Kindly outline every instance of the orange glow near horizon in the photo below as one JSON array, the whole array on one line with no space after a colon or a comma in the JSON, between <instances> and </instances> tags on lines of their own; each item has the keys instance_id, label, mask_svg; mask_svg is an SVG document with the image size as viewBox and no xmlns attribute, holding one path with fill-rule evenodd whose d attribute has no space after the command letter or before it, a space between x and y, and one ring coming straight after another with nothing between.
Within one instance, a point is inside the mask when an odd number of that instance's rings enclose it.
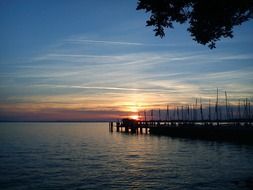
<instances>
[{"instance_id":1,"label":"orange glow near horizon","mask_svg":"<svg viewBox=\"0 0 253 190\"><path fill-rule=\"evenodd\" d=\"M136 115L132 115L131 114L130 119L136 120L140 120L140 116Z\"/></svg>"}]
</instances>

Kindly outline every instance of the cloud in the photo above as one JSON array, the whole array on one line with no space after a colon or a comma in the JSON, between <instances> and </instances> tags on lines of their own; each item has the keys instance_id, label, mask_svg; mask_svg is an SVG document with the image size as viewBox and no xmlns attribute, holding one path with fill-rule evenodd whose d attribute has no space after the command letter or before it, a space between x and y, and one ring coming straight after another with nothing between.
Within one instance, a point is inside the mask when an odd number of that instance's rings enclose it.
<instances>
[{"instance_id":1,"label":"cloud","mask_svg":"<svg viewBox=\"0 0 253 190\"><path fill-rule=\"evenodd\" d=\"M136 42L122 41L104 40L91 39L86 36L82 36L82 35L80 36L70 37L62 42L61 45L72 44L86 45L87 44L99 46L100 45L119 46L137 46L156 47L171 47L186 46L191 44L189 43L190 44L183 43L185 44L176 43L178 44L172 43L167 44L157 43L148 43Z\"/></svg>"},{"instance_id":2,"label":"cloud","mask_svg":"<svg viewBox=\"0 0 253 190\"><path fill-rule=\"evenodd\" d=\"M109 41L97 40L81 39L68 39L70 40L65 40L65 42L70 43L85 43L100 44L115 45L130 45L137 46L144 45L146 44L140 43L129 42L117 41Z\"/></svg>"},{"instance_id":3,"label":"cloud","mask_svg":"<svg viewBox=\"0 0 253 190\"><path fill-rule=\"evenodd\" d=\"M102 93L99 91L115 91L120 92L124 91L142 93L170 94L179 93L191 94L193 97L197 94L204 94L206 89L212 89L215 91L216 87L231 88L227 81L239 79L244 79L250 80L251 68L236 70L229 70L220 72L212 71L199 72L199 65L205 65L209 66L204 60L210 61L203 52L183 53L151 52L129 53L114 55L78 54L62 52L60 53L49 53L35 58L32 65L26 66L21 74L15 76L21 81L20 78L33 79L30 81L37 81L30 85L36 88L51 88L61 89L67 93L67 89L85 90L87 94ZM203 60L201 64L198 59ZM218 61L220 56L215 58ZM240 84L240 80L236 81ZM35 70L40 69L39 72Z\"/></svg>"},{"instance_id":4,"label":"cloud","mask_svg":"<svg viewBox=\"0 0 253 190\"><path fill-rule=\"evenodd\" d=\"M234 54L236 55L232 54L234 55L226 55L219 58L221 60L244 60L253 59L253 55L251 54Z\"/></svg>"},{"instance_id":5,"label":"cloud","mask_svg":"<svg viewBox=\"0 0 253 190\"><path fill-rule=\"evenodd\" d=\"M253 69L249 62L252 58L251 54L241 53L232 54L222 51L187 51L179 49L171 50L164 48L155 47L155 44L149 43L100 40L71 38L63 41L61 45L28 59L27 61L16 65L14 69L6 64L5 70L0 71L1 82L0 86L1 96L1 107L7 110L32 110L36 112L42 111L47 109L52 110L56 109L69 110L92 110L98 113L102 110L106 111L115 110L121 112L129 112L138 109L149 109L163 107L168 103L174 105L192 103L195 98L202 98L204 103L209 99L215 99L216 88L219 88L222 94L226 89L230 95L236 98L247 97L251 97L253 92L252 83ZM148 48L152 46L153 44L155 48ZM122 52L117 50L121 48Z\"/></svg>"}]
</instances>

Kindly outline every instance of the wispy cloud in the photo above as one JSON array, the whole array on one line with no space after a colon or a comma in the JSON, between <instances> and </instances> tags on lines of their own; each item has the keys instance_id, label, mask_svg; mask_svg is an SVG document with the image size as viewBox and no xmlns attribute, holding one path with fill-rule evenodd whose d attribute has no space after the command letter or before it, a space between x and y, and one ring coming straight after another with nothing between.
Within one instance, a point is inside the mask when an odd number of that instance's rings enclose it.
<instances>
[{"instance_id":1,"label":"wispy cloud","mask_svg":"<svg viewBox=\"0 0 253 190\"><path fill-rule=\"evenodd\" d=\"M176 44L170 43L166 44L156 43L148 43L138 42L122 41L104 40L102 40L88 39L82 36L75 36L77 37L72 37L63 41L63 43L72 44L82 44L87 45L85 44L100 45L107 45L124 46L141 46L166 47L174 47L183 46L187 46L187 44L186 43L182 44L178 43ZM189 43L188 45L190 45Z\"/></svg>"},{"instance_id":2,"label":"wispy cloud","mask_svg":"<svg viewBox=\"0 0 253 190\"><path fill-rule=\"evenodd\" d=\"M88 89L112 91L130 91L139 93L144 92L154 92L159 93L157 92L177 93L180 88L186 90L187 86L186 85L171 87L170 89L167 85L162 86L161 84L163 83L158 83L160 84L159 87L161 88L135 88L117 87L99 86L87 86L69 85L53 85L45 84L37 85L35 86L44 87L60 88L64 88L81 89ZM189 86L188 88L190 88Z\"/></svg>"},{"instance_id":3,"label":"wispy cloud","mask_svg":"<svg viewBox=\"0 0 253 190\"><path fill-rule=\"evenodd\" d=\"M253 59L253 55L251 54L234 54L236 55L232 54L234 55L225 55L219 58L221 60L248 60Z\"/></svg>"},{"instance_id":4,"label":"wispy cloud","mask_svg":"<svg viewBox=\"0 0 253 190\"><path fill-rule=\"evenodd\" d=\"M146 45L148 44L140 43L132 42L116 41L111 41L97 40L81 39L67 39L69 40L65 40L65 42L72 43L91 43L100 44L115 45L128 45L139 46Z\"/></svg>"},{"instance_id":5,"label":"wispy cloud","mask_svg":"<svg viewBox=\"0 0 253 190\"><path fill-rule=\"evenodd\" d=\"M192 102L194 98L202 98L204 102L209 99L215 98L216 87L222 91L227 90L232 95L237 98L244 97L250 97L252 94L253 69L249 62L252 58L251 54L241 53L231 54L221 51L212 52L202 51L166 51L158 48L148 49L152 44L133 42L81 39L71 39L63 40L62 44L41 54L31 58L26 62L16 66L16 70L7 71L9 70L0 71L2 80L0 85L1 97L1 107L6 110L24 110L29 109L38 112L45 109L78 110L106 110L131 111L165 106L167 103L175 105L179 103L183 104ZM141 48L137 51L133 50L136 47ZM116 51L121 47L123 51ZM240 61L240 67L237 66Z\"/></svg>"}]
</instances>

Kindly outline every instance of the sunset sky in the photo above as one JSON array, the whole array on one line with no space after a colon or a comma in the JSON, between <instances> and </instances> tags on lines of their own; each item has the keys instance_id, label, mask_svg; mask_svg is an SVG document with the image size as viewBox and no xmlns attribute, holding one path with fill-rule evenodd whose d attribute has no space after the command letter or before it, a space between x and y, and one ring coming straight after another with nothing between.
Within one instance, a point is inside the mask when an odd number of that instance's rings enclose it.
<instances>
[{"instance_id":1,"label":"sunset sky","mask_svg":"<svg viewBox=\"0 0 253 190\"><path fill-rule=\"evenodd\" d=\"M136 11L137 0L120 1L116 0L68 0L64 1L48 0L0 0L0 121L7 120L13 121L28 120L36 121L49 120L109 120L133 115L140 111L167 107L166 104L174 105L192 103L195 98L202 98L203 102L216 98L216 88L219 88L222 94L226 89L230 99L250 98L252 101L253 89L253 22L251 21L234 28L234 39L223 39L217 42L217 48L212 50L205 46L197 44L186 31L187 25L175 25L175 30L167 30L165 38L155 37L151 27L144 27L149 14L142 11Z\"/></svg>"}]
</instances>

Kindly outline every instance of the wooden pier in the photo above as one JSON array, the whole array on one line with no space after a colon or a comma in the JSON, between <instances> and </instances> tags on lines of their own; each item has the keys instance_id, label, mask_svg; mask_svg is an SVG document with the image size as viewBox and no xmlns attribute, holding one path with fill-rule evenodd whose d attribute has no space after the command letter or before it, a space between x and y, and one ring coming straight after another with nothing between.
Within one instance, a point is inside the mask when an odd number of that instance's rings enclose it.
<instances>
[{"instance_id":1,"label":"wooden pier","mask_svg":"<svg viewBox=\"0 0 253 190\"><path fill-rule=\"evenodd\" d=\"M217 121L203 120L196 120L190 121L176 120L164 121L158 120L148 121L144 121L129 119L124 119L119 122L109 122L109 128L110 132L117 131L115 132L120 132L136 134L146 134L163 135L175 137L193 138L211 140L228 140L233 141L248 142L253 143L253 122L250 120L221 120Z\"/></svg>"},{"instance_id":2,"label":"wooden pier","mask_svg":"<svg viewBox=\"0 0 253 190\"><path fill-rule=\"evenodd\" d=\"M117 132L133 133L137 133L144 134L142 133L148 134L150 130L151 127L153 127L158 123L152 122L147 122L134 120L128 119L124 119L120 122L110 122L109 125L109 131L112 132L116 129Z\"/></svg>"},{"instance_id":3,"label":"wooden pier","mask_svg":"<svg viewBox=\"0 0 253 190\"><path fill-rule=\"evenodd\" d=\"M253 121L249 120L221 120L217 121L203 120L195 120L191 121L179 120L175 120L163 121L159 120L147 121L135 120L126 118L121 121L115 122L110 122L109 125L109 130L112 132L116 129L117 132L124 132L129 133L127 132L135 133L139 133L137 132L144 133L148 133L148 132L151 128L168 127L199 127L216 127L223 128L227 127L234 128L253 128Z\"/></svg>"},{"instance_id":4,"label":"wooden pier","mask_svg":"<svg viewBox=\"0 0 253 190\"><path fill-rule=\"evenodd\" d=\"M231 104L228 99L228 95L225 90L225 98L222 104L218 103L221 101L219 95L217 88L217 94L215 104L211 104L211 100L204 104L203 99L196 99L195 103L186 105L176 106L171 106L174 108L170 109L168 104L167 109L157 110L155 115L155 110L150 110L150 113L143 109L143 115L138 112L139 119L136 120L127 118L117 122L110 122L109 129L112 133L116 129L117 132L134 133L140 133L175 136L176 137L184 137L197 138L212 139L240 141L248 141L253 142L253 114L252 112L253 108L250 99L246 98L244 101L239 100L237 106L235 103Z\"/></svg>"}]
</instances>

